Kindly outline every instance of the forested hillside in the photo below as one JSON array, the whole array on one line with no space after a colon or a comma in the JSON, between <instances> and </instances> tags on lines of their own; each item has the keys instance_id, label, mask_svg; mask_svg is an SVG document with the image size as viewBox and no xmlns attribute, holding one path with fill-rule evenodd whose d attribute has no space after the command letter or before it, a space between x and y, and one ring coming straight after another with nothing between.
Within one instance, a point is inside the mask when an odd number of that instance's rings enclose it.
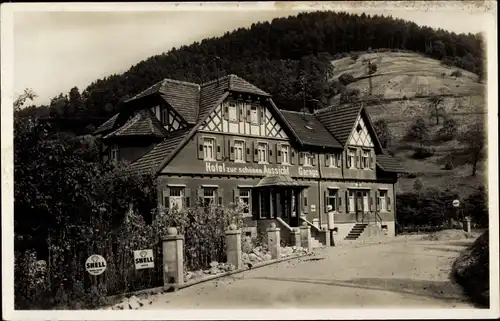
<instances>
[{"instance_id":1,"label":"forested hillside","mask_svg":"<svg viewBox=\"0 0 500 321\"><path fill-rule=\"evenodd\" d=\"M50 106L26 109L24 113L34 113L57 120L64 119L70 128L75 128L77 123L84 127L89 124L93 127L116 112L124 100L166 77L175 79L201 83L229 73L237 74L273 95L274 100L280 108L297 110L303 107L303 89L308 103L315 99L325 105L332 97L341 95L346 100L351 99L352 94L342 82L332 81L331 76L334 71L330 61L354 54L358 51L375 50L382 48L418 52L441 61L445 64L459 67L476 74L479 82L483 77L483 44L480 35L450 33L446 31L418 26L414 23L392 18L331 12L313 12L254 24L249 28L243 28L227 33L220 37L205 39L149 58L140 62L121 75L112 75L95 81L81 92L75 86L67 94L62 94L52 99Z\"/></svg>"}]
</instances>

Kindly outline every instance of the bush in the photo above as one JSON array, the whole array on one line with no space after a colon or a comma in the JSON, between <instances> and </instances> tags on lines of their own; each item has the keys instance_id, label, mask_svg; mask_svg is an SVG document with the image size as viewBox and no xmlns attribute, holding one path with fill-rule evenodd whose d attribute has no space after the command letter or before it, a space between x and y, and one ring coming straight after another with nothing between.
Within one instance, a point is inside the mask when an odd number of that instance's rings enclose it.
<instances>
[{"instance_id":1,"label":"bush","mask_svg":"<svg viewBox=\"0 0 500 321\"><path fill-rule=\"evenodd\" d=\"M359 54L354 52L350 53L350 56L353 61L356 62L359 57Z\"/></svg>"},{"instance_id":2,"label":"bush","mask_svg":"<svg viewBox=\"0 0 500 321\"><path fill-rule=\"evenodd\" d=\"M447 170L452 170L454 167L453 163L451 159L448 159L446 162L445 167L443 167Z\"/></svg>"},{"instance_id":3,"label":"bush","mask_svg":"<svg viewBox=\"0 0 500 321\"><path fill-rule=\"evenodd\" d=\"M457 258L452 267L452 276L455 281L463 287L465 292L472 300L474 302L482 307L489 308L489 252L489 232L486 231L465 251Z\"/></svg>"},{"instance_id":4,"label":"bush","mask_svg":"<svg viewBox=\"0 0 500 321\"><path fill-rule=\"evenodd\" d=\"M457 70L453 71L450 75L451 77L455 77L455 79L460 77L462 76L462 72L460 70Z\"/></svg>"},{"instance_id":5,"label":"bush","mask_svg":"<svg viewBox=\"0 0 500 321\"><path fill-rule=\"evenodd\" d=\"M355 79L351 74L345 73L341 75L340 75L338 79L344 86L346 86L355 81Z\"/></svg>"},{"instance_id":6,"label":"bush","mask_svg":"<svg viewBox=\"0 0 500 321\"><path fill-rule=\"evenodd\" d=\"M413 158L418 159L425 159L434 155L435 152L434 149L426 147L420 147L416 149L412 156Z\"/></svg>"},{"instance_id":7,"label":"bush","mask_svg":"<svg viewBox=\"0 0 500 321\"><path fill-rule=\"evenodd\" d=\"M413 185L413 189L418 192L418 191L422 190L423 186L423 184L421 180L420 179L416 179Z\"/></svg>"}]
</instances>

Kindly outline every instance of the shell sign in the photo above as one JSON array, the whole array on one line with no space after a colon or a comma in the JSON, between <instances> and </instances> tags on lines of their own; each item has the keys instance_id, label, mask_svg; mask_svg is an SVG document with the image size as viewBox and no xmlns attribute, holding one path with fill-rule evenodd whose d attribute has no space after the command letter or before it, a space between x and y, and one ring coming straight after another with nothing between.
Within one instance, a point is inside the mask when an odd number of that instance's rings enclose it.
<instances>
[{"instance_id":1,"label":"shell sign","mask_svg":"<svg viewBox=\"0 0 500 321\"><path fill-rule=\"evenodd\" d=\"M86 261L85 266L88 273L92 275L99 275L103 273L106 269L107 265L105 259L100 255L94 254L89 257Z\"/></svg>"},{"instance_id":2,"label":"shell sign","mask_svg":"<svg viewBox=\"0 0 500 321\"><path fill-rule=\"evenodd\" d=\"M154 268L154 263L153 250L151 249L144 249L146 250L142 250L134 251L134 256L135 268L138 269Z\"/></svg>"}]
</instances>

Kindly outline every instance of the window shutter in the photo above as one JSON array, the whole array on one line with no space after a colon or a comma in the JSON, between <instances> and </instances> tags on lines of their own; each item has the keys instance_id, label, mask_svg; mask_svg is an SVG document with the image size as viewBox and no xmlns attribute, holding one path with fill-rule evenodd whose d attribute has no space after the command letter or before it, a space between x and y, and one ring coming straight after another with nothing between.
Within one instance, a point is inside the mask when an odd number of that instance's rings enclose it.
<instances>
[{"instance_id":1,"label":"window shutter","mask_svg":"<svg viewBox=\"0 0 500 321\"><path fill-rule=\"evenodd\" d=\"M391 207L391 199L388 195L387 200L387 211L391 211L392 210Z\"/></svg>"},{"instance_id":2,"label":"window shutter","mask_svg":"<svg viewBox=\"0 0 500 321\"><path fill-rule=\"evenodd\" d=\"M356 165L354 165L358 168L360 168L360 152L358 151L356 151L356 155L355 159L356 161Z\"/></svg>"},{"instance_id":3,"label":"window shutter","mask_svg":"<svg viewBox=\"0 0 500 321\"><path fill-rule=\"evenodd\" d=\"M243 143L243 152L242 150L243 155L243 159L245 162L248 161L249 157L248 158L250 151L250 149L246 146L248 146L246 141L244 142Z\"/></svg>"},{"instance_id":4,"label":"window shutter","mask_svg":"<svg viewBox=\"0 0 500 321\"><path fill-rule=\"evenodd\" d=\"M360 163L359 161L359 166L362 170L364 167L364 151L362 150L359 151L360 157L359 156Z\"/></svg>"},{"instance_id":5,"label":"window shutter","mask_svg":"<svg viewBox=\"0 0 500 321\"><path fill-rule=\"evenodd\" d=\"M170 197L170 191L168 187L166 187L163 191L163 204L162 204L165 209L169 210L170 208L169 195Z\"/></svg>"},{"instance_id":6,"label":"window shutter","mask_svg":"<svg viewBox=\"0 0 500 321\"><path fill-rule=\"evenodd\" d=\"M329 154L325 154L325 166L328 167L329 167L329 162L330 156Z\"/></svg>"},{"instance_id":7,"label":"window shutter","mask_svg":"<svg viewBox=\"0 0 500 321\"><path fill-rule=\"evenodd\" d=\"M276 154L275 152L276 156L276 164L281 164L282 162L281 145L282 144L275 144Z\"/></svg>"},{"instance_id":8,"label":"window shutter","mask_svg":"<svg viewBox=\"0 0 500 321\"><path fill-rule=\"evenodd\" d=\"M224 107L223 113L223 117L225 120L229 120L228 105L228 103L226 103L222 106L224 106L223 109Z\"/></svg>"},{"instance_id":9,"label":"window shutter","mask_svg":"<svg viewBox=\"0 0 500 321\"><path fill-rule=\"evenodd\" d=\"M312 162L312 166L316 166L316 154L314 153L311 154Z\"/></svg>"},{"instance_id":10,"label":"window shutter","mask_svg":"<svg viewBox=\"0 0 500 321\"><path fill-rule=\"evenodd\" d=\"M370 211L371 211L375 210L373 209L374 205L373 196L370 190L369 194L369 198L370 204L369 202L370 207Z\"/></svg>"},{"instance_id":11,"label":"window shutter","mask_svg":"<svg viewBox=\"0 0 500 321\"><path fill-rule=\"evenodd\" d=\"M269 144L268 145L268 163L272 164L273 162L273 157L274 159L273 152L273 146L275 146L271 143Z\"/></svg>"},{"instance_id":12,"label":"window shutter","mask_svg":"<svg viewBox=\"0 0 500 321\"><path fill-rule=\"evenodd\" d=\"M217 194L218 198L218 204L219 206L223 206L223 190L222 188L218 188Z\"/></svg>"},{"instance_id":13,"label":"window shutter","mask_svg":"<svg viewBox=\"0 0 500 321\"><path fill-rule=\"evenodd\" d=\"M262 107L258 108L259 114L260 114L259 117L259 124L263 124L264 122L264 109L265 108Z\"/></svg>"},{"instance_id":14,"label":"window shutter","mask_svg":"<svg viewBox=\"0 0 500 321\"><path fill-rule=\"evenodd\" d=\"M328 189L324 191L324 203L325 213L328 213Z\"/></svg>"},{"instance_id":15,"label":"window shutter","mask_svg":"<svg viewBox=\"0 0 500 321\"><path fill-rule=\"evenodd\" d=\"M291 149L291 153L290 151L291 155L290 160L290 164L294 165L295 163L295 151Z\"/></svg>"},{"instance_id":16,"label":"window shutter","mask_svg":"<svg viewBox=\"0 0 500 321\"><path fill-rule=\"evenodd\" d=\"M204 159L204 151L203 142L203 138L200 134L200 136L198 136L198 159Z\"/></svg>"},{"instance_id":17,"label":"window shutter","mask_svg":"<svg viewBox=\"0 0 500 321\"><path fill-rule=\"evenodd\" d=\"M236 207L238 205L239 201L239 190L240 189L236 188L234 189L233 190L233 201Z\"/></svg>"},{"instance_id":18,"label":"window shutter","mask_svg":"<svg viewBox=\"0 0 500 321\"><path fill-rule=\"evenodd\" d=\"M223 156L223 137L217 137L216 140L216 159L218 160L222 160Z\"/></svg>"},{"instance_id":19,"label":"window shutter","mask_svg":"<svg viewBox=\"0 0 500 321\"><path fill-rule=\"evenodd\" d=\"M346 198L345 196L346 209L346 213L349 213L350 211L350 201L348 193L348 191L345 192Z\"/></svg>"},{"instance_id":20,"label":"window shutter","mask_svg":"<svg viewBox=\"0 0 500 321\"><path fill-rule=\"evenodd\" d=\"M256 147L259 145L255 142L251 143L253 144L253 158L254 162L258 162L258 148Z\"/></svg>"},{"instance_id":21,"label":"window shutter","mask_svg":"<svg viewBox=\"0 0 500 321\"><path fill-rule=\"evenodd\" d=\"M250 105L247 105L247 108L246 113L247 117L246 121L248 122L251 122L251 110Z\"/></svg>"},{"instance_id":22,"label":"window shutter","mask_svg":"<svg viewBox=\"0 0 500 321\"><path fill-rule=\"evenodd\" d=\"M304 163L304 154L303 152L299 152L299 165L303 165Z\"/></svg>"},{"instance_id":23,"label":"window shutter","mask_svg":"<svg viewBox=\"0 0 500 321\"><path fill-rule=\"evenodd\" d=\"M338 212L342 212L341 204L342 200L340 193L340 191L337 191L337 210Z\"/></svg>"},{"instance_id":24,"label":"window shutter","mask_svg":"<svg viewBox=\"0 0 500 321\"><path fill-rule=\"evenodd\" d=\"M238 108L237 112L239 113L239 120L240 122L244 121L244 105L245 104L241 103L239 104L238 104L237 108Z\"/></svg>"},{"instance_id":25,"label":"window shutter","mask_svg":"<svg viewBox=\"0 0 500 321\"><path fill-rule=\"evenodd\" d=\"M342 167L342 153L338 153L337 155L336 153L337 161L337 165L338 167Z\"/></svg>"},{"instance_id":26,"label":"window shutter","mask_svg":"<svg viewBox=\"0 0 500 321\"><path fill-rule=\"evenodd\" d=\"M197 191L197 196L198 204L199 206L203 206L204 205L203 202L203 188L198 188Z\"/></svg>"},{"instance_id":27,"label":"window shutter","mask_svg":"<svg viewBox=\"0 0 500 321\"><path fill-rule=\"evenodd\" d=\"M376 164L375 157L375 151L373 150L371 150L370 155L370 165L372 169L375 169Z\"/></svg>"},{"instance_id":28,"label":"window shutter","mask_svg":"<svg viewBox=\"0 0 500 321\"><path fill-rule=\"evenodd\" d=\"M308 203L308 191L309 190L305 189L303 191L303 211L304 213L308 213L308 208L309 204Z\"/></svg>"},{"instance_id":29,"label":"window shutter","mask_svg":"<svg viewBox=\"0 0 500 321\"><path fill-rule=\"evenodd\" d=\"M378 191L376 191L376 211L380 211L380 192Z\"/></svg>"},{"instance_id":30,"label":"window shutter","mask_svg":"<svg viewBox=\"0 0 500 321\"><path fill-rule=\"evenodd\" d=\"M234 141L233 139L229 139L228 143L229 145L229 159L232 161L234 161L235 157L234 152Z\"/></svg>"},{"instance_id":31,"label":"window shutter","mask_svg":"<svg viewBox=\"0 0 500 321\"><path fill-rule=\"evenodd\" d=\"M184 191L184 205L189 208L191 205L191 189L189 188L185 188Z\"/></svg>"}]
</instances>

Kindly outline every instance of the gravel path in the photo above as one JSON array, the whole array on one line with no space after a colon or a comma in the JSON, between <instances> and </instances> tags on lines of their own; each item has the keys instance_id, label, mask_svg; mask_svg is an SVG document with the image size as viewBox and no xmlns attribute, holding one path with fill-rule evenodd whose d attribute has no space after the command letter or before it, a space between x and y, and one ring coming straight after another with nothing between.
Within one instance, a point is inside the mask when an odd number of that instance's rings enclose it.
<instances>
[{"instance_id":1,"label":"gravel path","mask_svg":"<svg viewBox=\"0 0 500 321\"><path fill-rule=\"evenodd\" d=\"M467 308L474 307L468 303L459 286L448 280L449 271L453 260L466 245L471 243L471 240L455 241L422 241L409 239L385 243L343 245L317 250L314 256L294 260L203 283L175 292L156 295L152 304L142 307L143 309L230 308Z\"/></svg>"}]
</instances>

